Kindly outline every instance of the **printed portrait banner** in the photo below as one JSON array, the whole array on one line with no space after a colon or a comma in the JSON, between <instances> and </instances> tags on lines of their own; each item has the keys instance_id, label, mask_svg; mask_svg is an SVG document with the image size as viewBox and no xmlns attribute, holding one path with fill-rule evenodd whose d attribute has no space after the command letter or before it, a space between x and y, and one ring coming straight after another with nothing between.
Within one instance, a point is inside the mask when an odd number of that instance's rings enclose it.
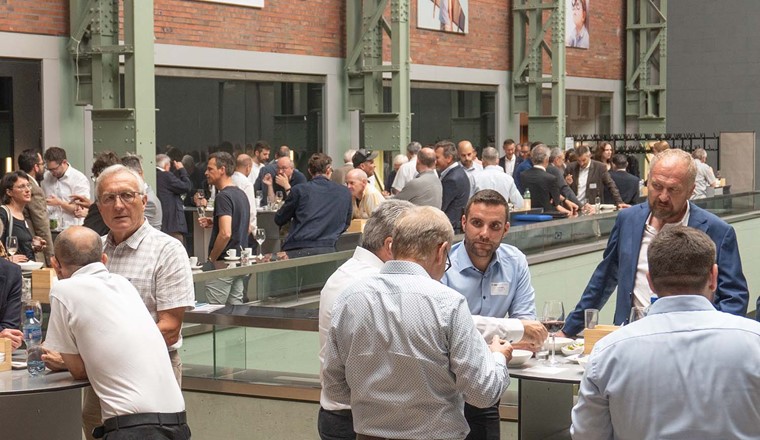
<instances>
[{"instance_id":1,"label":"printed portrait banner","mask_svg":"<svg viewBox=\"0 0 760 440\"><path fill-rule=\"evenodd\" d=\"M468 27L468 0L418 0L417 6L418 18L417 28L437 30L454 33L466 34Z\"/></svg>"},{"instance_id":2,"label":"printed portrait banner","mask_svg":"<svg viewBox=\"0 0 760 440\"><path fill-rule=\"evenodd\" d=\"M589 49L589 0L565 0L566 4L566 47L585 49Z\"/></svg>"}]
</instances>

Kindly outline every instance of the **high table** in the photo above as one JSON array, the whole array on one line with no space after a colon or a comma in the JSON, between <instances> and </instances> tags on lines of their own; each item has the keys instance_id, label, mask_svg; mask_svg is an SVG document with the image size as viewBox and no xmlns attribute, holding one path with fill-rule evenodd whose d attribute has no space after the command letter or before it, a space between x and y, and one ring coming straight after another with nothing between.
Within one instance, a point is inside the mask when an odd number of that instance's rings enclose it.
<instances>
[{"instance_id":1,"label":"high table","mask_svg":"<svg viewBox=\"0 0 760 440\"><path fill-rule=\"evenodd\" d=\"M543 364L532 358L525 364L519 367L508 367L510 377L520 379L518 388L519 398L518 423L518 435L520 439L527 440L554 439L570 439L569 430L571 423L571 412L574 402L573 386L580 383L583 376L583 369L580 365L572 363L562 363L556 367L549 367L548 363ZM566 362L565 358L559 354L558 360Z\"/></svg>"},{"instance_id":2,"label":"high table","mask_svg":"<svg viewBox=\"0 0 760 440\"><path fill-rule=\"evenodd\" d=\"M75 380L68 371L54 372L47 370L44 374L34 377L30 376L26 369L0 372L0 439L78 439L82 437L81 416L81 388L90 385L87 380Z\"/></svg>"}]
</instances>

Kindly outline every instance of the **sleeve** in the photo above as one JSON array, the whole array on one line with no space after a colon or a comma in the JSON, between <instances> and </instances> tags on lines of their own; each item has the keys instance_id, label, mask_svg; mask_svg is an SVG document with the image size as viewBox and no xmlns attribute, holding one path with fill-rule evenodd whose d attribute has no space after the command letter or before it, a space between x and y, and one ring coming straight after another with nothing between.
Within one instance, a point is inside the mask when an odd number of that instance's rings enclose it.
<instances>
[{"instance_id":1,"label":"sleeve","mask_svg":"<svg viewBox=\"0 0 760 440\"><path fill-rule=\"evenodd\" d=\"M32 199L25 209L31 222L35 234L46 240L47 245L43 252L47 256L51 256L53 253L53 241L49 225L49 218L47 214L47 207L44 195L40 190L36 191L32 190Z\"/></svg>"},{"instance_id":2,"label":"sleeve","mask_svg":"<svg viewBox=\"0 0 760 440\"><path fill-rule=\"evenodd\" d=\"M617 286L619 265L618 250L621 218L619 214L610 235L602 260L595 270L575 309L567 315L563 332L569 337L577 335L583 328L584 324L583 310L591 308L602 309Z\"/></svg>"},{"instance_id":3,"label":"sleeve","mask_svg":"<svg viewBox=\"0 0 760 440\"><path fill-rule=\"evenodd\" d=\"M714 185L717 179L716 178L714 174L713 169L705 164L705 177L707 181L710 186Z\"/></svg>"},{"instance_id":4,"label":"sleeve","mask_svg":"<svg viewBox=\"0 0 760 440\"><path fill-rule=\"evenodd\" d=\"M466 305L464 297L459 296L458 301L454 306L448 330L450 368L455 377L455 381L458 391L462 393L466 402L478 408L485 408L494 405L501 397L509 383L506 365L506 359L501 353L491 353L484 339L475 327L472 317Z\"/></svg>"},{"instance_id":5,"label":"sleeve","mask_svg":"<svg viewBox=\"0 0 760 440\"><path fill-rule=\"evenodd\" d=\"M167 189L171 192L178 195L186 193L192 190L192 183L189 178L186 170L184 168L177 170L177 174L175 174L170 171L168 176L169 176Z\"/></svg>"},{"instance_id":6,"label":"sleeve","mask_svg":"<svg viewBox=\"0 0 760 440\"><path fill-rule=\"evenodd\" d=\"M510 305L509 312L509 317L518 319L535 320L537 319L535 303L535 292L531 282L531 277L528 265L527 259L521 255L517 262L516 269L516 283L513 283L514 289L514 298Z\"/></svg>"},{"instance_id":7,"label":"sleeve","mask_svg":"<svg viewBox=\"0 0 760 440\"><path fill-rule=\"evenodd\" d=\"M223 193L221 191L217 193L216 198L214 202L214 213L215 217L228 216L232 216L233 214L234 208L232 200L228 195Z\"/></svg>"},{"instance_id":8,"label":"sleeve","mask_svg":"<svg viewBox=\"0 0 760 440\"><path fill-rule=\"evenodd\" d=\"M522 209L524 205L524 200L522 196L516 186L517 185L511 184L509 192L509 199L514 205L518 209Z\"/></svg>"},{"instance_id":9,"label":"sleeve","mask_svg":"<svg viewBox=\"0 0 760 440\"><path fill-rule=\"evenodd\" d=\"M603 183L609 190L614 200L616 205L623 203L620 193L614 181L610 176L609 172L605 171L602 176Z\"/></svg>"},{"instance_id":10,"label":"sleeve","mask_svg":"<svg viewBox=\"0 0 760 440\"><path fill-rule=\"evenodd\" d=\"M282 207L276 212L274 217L275 223L279 226L283 226L293 218L300 198L300 189L297 187L293 187L285 199ZM350 221L351 212L349 212L349 225Z\"/></svg>"},{"instance_id":11,"label":"sleeve","mask_svg":"<svg viewBox=\"0 0 760 440\"><path fill-rule=\"evenodd\" d=\"M345 405L350 405L350 389L347 382L345 372L345 362L340 352L339 337L336 327L340 327L336 323L340 318L341 299L339 299L333 307L333 314L332 321L329 328L324 353L324 367L322 371L322 389L326 398L331 401Z\"/></svg>"},{"instance_id":12,"label":"sleeve","mask_svg":"<svg viewBox=\"0 0 760 440\"><path fill-rule=\"evenodd\" d=\"M591 378L587 371L581 382L578 401L572 410L571 417L572 422L570 433L574 439L595 440L608 440L613 439L613 432L610 409L608 400ZM586 368L591 368L590 363Z\"/></svg>"},{"instance_id":13,"label":"sleeve","mask_svg":"<svg viewBox=\"0 0 760 440\"><path fill-rule=\"evenodd\" d=\"M520 175L523 170L520 169L519 165L516 164L514 169L513 172L513 178L516 186L518 190L521 194L524 194L525 190L524 186L522 184L520 177Z\"/></svg>"},{"instance_id":14,"label":"sleeve","mask_svg":"<svg viewBox=\"0 0 760 440\"><path fill-rule=\"evenodd\" d=\"M455 180L450 178L448 179L441 180L442 186L442 204L440 209L445 212L454 199L457 194L456 185Z\"/></svg>"},{"instance_id":15,"label":"sleeve","mask_svg":"<svg viewBox=\"0 0 760 440\"><path fill-rule=\"evenodd\" d=\"M733 228L729 226L717 247L718 283L715 294L714 303L717 310L739 316L744 316L748 308L749 297L747 281L744 275L735 232Z\"/></svg>"},{"instance_id":16,"label":"sleeve","mask_svg":"<svg viewBox=\"0 0 760 440\"><path fill-rule=\"evenodd\" d=\"M550 175L551 179L546 182L550 184L549 187L549 191L552 201L552 205L556 207L561 205L559 186L556 178L552 175Z\"/></svg>"},{"instance_id":17,"label":"sleeve","mask_svg":"<svg viewBox=\"0 0 760 440\"><path fill-rule=\"evenodd\" d=\"M90 190L90 183L88 178L81 173L81 178L77 179L76 180L72 187L72 194L77 195L82 195L88 198L92 198Z\"/></svg>"},{"instance_id":18,"label":"sleeve","mask_svg":"<svg viewBox=\"0 0 760 440\"><path fill-rule=\"evenodd\" d=\"M195 293L192 278L192 274L184 247L177 241L170 241L164 246L158 259L159 263L154 277L156 296L156 310L160 311L173 309L182 307L191 309L195 303Z\"/></svg>"},{"instance_id":19,"label":"sleeve","mask_svg":"<svg viewBox=\"0 0 760 440\"><path fill-rule=\"evenodd\" d=\"M494 335L497 335L501 338L513 343L520 341L523 337L524 333L524 327L519 319L509 318L503 318L489 317L477 315L473 315L473 320L477 329L480 333L486 342L492 340Z\"/></svg>"},{"instance_id":20,"label":"sleeve","mask_svg":"<svg viewBox=\"0 0 760 440\"><path fill-rule=\"evenodd\" d=\"M0 317L0 329L20 329L22 277L21 269L18 265L4 261L2 264L3 269L7 271L6 283L7 293L5 312Z\"/></svg>"},{"instance_id":21,"label":"sleeve","mask_svg":"<svg viewBox=\"0 0 760 440\"><path fill-rule=\"evenodd\" d=\"M44 346L48 349L62 353L71 354L79 354L75 336L72 331L70 323L70 314L68 310L60 301L55 294L51 292L50 298L51 302L51 311Z\"/></svg>"}]
</instances>

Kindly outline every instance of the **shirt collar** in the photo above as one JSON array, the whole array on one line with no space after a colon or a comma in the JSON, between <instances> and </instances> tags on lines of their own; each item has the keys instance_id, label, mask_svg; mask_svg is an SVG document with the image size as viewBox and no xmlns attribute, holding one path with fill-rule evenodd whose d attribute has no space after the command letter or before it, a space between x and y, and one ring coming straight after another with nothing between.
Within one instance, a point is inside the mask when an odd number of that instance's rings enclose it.
<instances>
[{"instance_id":1,"label":"shirt collar","mask_svg":"<svg viewBox=\"0 0 760 440\"><path fill-rule=\"evenodd\" d=\"M545 171L546 171L546 168L541 165L534 165L533 168L537 168L542 170Z\"/></svg>"},{"instance_id":2,"label":"shirt collar","mask_svg":"<svg viewBox=\"0 0 760 440\"><path fill-rule=\"evenodd\" d=\"M96 262L87 265L80 268L72 274L70 278L83 275L92 275L94 276L103 277L108 274L108 270L102 262Z\"/></svg>"},{"instance_id":3,"label":"shirt collar","mask_svg":"<svg viewBox=\"0 0 760 440\"><path fill-rule=\"evenodd\" d=\"M701 295L693 294L695 295L676 295L659 298L655 303L650 306L648 314L650 315L674 312L693 311L715 311L715 307L708 299Z\"/></svg>"},{"instance_id":4,"label":"shirt collar","mask_svg":"<svg viewBox=\"0 0 760 440\"><path fill-rule=\"evenodd\" d=\"M133 249L138 249L139 245L148 234L152 228L147 220L144 218L141 226L130 236L125 240L122 243L129 247ZM114 242L113 237L113 233L109 232L107 236L107 244L113 247L119 246Z\"/></svg>"},{"instance_id":5,"label":"shirt collar","mask_svg":"<svg viewBox=\"0 0 760 440\"><path fill-rule=\"evenodd\" d=\"M430 278L430 276L421 265L411 261L391 260L384 264L380 271L381 274L403 274L424 276L425 277Z\"/></svg>"},{"instance_id":6,"label":"shirt collar","mask_svg":"<svg viewBox=\"0 0 760 440\"><path fill-rule=\"evenodd\" d=\"M377 255L370 251L360 246L355 248L353 256L354 259L372 266L382 267L384 263Z\"/></svg>"},{"instance_id":7,"label":"shirt collar","mask_svg":"<svg viewBox=\"0 0 760 440\"><path fill-rule=\"evenodd\" d=\"M459 273L464 271L470 269L480 272L480 270L474 266L466 250L465 242L463 239L461 242L457 243L450 253L450 258L453 256L452 260ZM490 271L498 259L499 246L494 253L484 273ZM455 269L449 269L450 271Z\"/></svg>"},{"instance_id":8,"label":"shirt collar","mask_svg":"<svg viewBox=\"0 0 760 440\"><path fill-rule=\"evenodd\" d=\"M688 202L686 203L687 207L683 216L680 221L675 222L671 223L667 223L663 225L663 229L667 227L670 227L678 225L684 226L688 226L688 222L690 217L690 205L692 205ZM651 226L652 214L651 211L647 219L646 226Z\"/></svg>"},{"instance_id":9,"label":"shirt collar","mask_svg":"<svg viewBox=\"0 0 760 440\"><path fill-rule=\"evenodd\" d=\"M494 170L504 172L503 168L501 166L497 165L489 165L485 167L484 166L484 170Z\"/></svg>"}]
</instances>

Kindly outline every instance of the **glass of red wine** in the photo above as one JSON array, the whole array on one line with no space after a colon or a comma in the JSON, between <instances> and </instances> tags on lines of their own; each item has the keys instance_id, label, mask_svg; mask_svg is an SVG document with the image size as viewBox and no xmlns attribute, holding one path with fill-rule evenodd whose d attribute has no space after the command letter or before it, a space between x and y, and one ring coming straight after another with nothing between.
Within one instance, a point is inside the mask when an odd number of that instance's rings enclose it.
<instances>
[{"instance_id":1,"label":"glass of red wine","mask_svg":"<svg viewBox=\"0 0 760 440\"><path fill-rule=\"evenodd\" d=\"M541 319L542 323L550 334L552 341L551 343L552 349L549 365L554 366L558 364L558 363L555 357L555 351L556 347L555 342L555 338L556 332L560 331L563 328L565 320L565 313L562 301L556 300L552 300L544 302L543 313Z\"/></svg>"}]
</instances>

